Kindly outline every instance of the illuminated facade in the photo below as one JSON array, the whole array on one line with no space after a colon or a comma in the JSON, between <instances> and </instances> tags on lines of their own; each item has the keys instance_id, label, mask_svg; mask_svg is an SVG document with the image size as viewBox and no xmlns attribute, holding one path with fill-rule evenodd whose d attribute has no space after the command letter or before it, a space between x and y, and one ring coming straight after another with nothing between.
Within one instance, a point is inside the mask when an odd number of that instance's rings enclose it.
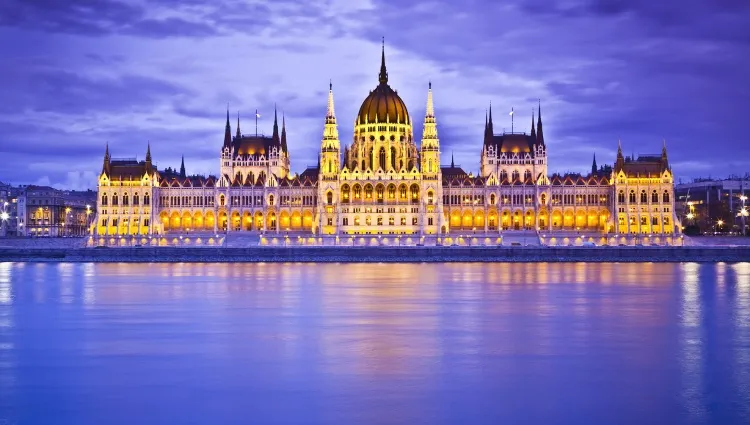
<instances>
[{"instance_id":1,"label":"illuminated facade","mask_svg":"<svg viewBox=\"0 0 750 425\"><path fill-rule=\"evenodd\" d=\"M431 83L428 88L423 132L419 146L413 136L413 121L403 101L390 86L383 51L377 87L365 99L356 118L352 143L342 147L338 132L332 85L329 91L318 165L293 175L283 116L280 132L275 114L272 137L241 134L238 121L234 137L227 116L218 177L189 176L183 171L156 171L148 150L145 161L111 159L107 148L99 181L99 197L95 235L111 235L255 232L266 235L294 232L309 235L332 235L349 238L406 237L413 243L450 238L460 234L483 234L488 242L495 240L493 235L534 232L539 235L572 233L609 234L673 235L677 229L674 210L673 180L665 145L661 155L624 158L620 148L614 166L597 168L595 159L590 174L549 174L540 106L529 133L494 133L491 107L486 121L478 176L466 172L451 161L450 166L441 166L441 155Z\"/></svg>"}]
</instances>

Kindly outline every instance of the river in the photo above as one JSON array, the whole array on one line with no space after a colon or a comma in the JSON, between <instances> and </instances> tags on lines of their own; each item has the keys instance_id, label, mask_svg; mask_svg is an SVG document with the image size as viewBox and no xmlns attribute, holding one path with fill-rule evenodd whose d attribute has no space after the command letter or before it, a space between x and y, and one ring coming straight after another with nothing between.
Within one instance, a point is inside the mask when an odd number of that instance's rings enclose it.
<instances>
[{"instance_id":1,"label":"river","mask_svg":"<svg viewBox=\"0 0 750 425\"><path fill-rule=\"evenodd\" d=\"M563 263L347 264L60 264L0 263L0 425L19 424L460 424L750 424L750 264Z\"/></svg>"}]
</instances>

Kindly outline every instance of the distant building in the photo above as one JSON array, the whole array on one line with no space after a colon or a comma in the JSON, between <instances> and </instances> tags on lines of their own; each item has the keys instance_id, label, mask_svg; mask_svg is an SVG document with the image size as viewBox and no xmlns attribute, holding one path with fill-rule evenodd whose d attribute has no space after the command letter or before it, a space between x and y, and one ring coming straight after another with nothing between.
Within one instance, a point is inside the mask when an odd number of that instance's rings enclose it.
<instances>
[{"instance_id":1,"label":"distant building","mask_svg":"<svg viewBox=\"0 0 750 425\"><path fill-rule=\"evenodd\" d=\"M678 183L675 188L675 195L677 199L677 207L679 216L684 226L694 228L695 232L703 233L708 232L742 232L743 225L747 231L748 219L748 210L750 203L747 198L750 194L750 174L743 177L731 177L724 179L712 179L700 178L688 183Z\"/></svg>"},{"instance_id":2,"label":"distant building","mask_svg":"<svg viewBox=\"0 0 750 425\"><path fill-rule=\"evenodd\" d=\"M16 201L18 222L16 227L18 236L52 237L71 236L81 236L89 233L90 222L94 217L96 209L96 191L65 191L46 186L29 185L21 187Z\"/></svg>"}]
</instances>

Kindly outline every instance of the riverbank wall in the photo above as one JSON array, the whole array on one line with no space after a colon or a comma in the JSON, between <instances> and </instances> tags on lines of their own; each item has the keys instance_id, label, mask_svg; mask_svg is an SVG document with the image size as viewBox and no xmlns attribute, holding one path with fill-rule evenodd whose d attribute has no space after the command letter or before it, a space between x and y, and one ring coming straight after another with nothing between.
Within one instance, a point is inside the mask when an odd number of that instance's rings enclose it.
<instances>
[{"instance_id":1,"label":"riverbank wall","mask_svg":"<svg viewBox=\"0 0 750 425\"><path fill-rule=\"evenodd\" d=\"M77 248L65 249L43 248L0 248L0 262L103 262L112 263L135 262L372 262L414 263L431 262L654 262L750 262L750 246L726 247L538 247L280 247L214 248L160 247L109 248Z\"/></svg>"}]
</instances>

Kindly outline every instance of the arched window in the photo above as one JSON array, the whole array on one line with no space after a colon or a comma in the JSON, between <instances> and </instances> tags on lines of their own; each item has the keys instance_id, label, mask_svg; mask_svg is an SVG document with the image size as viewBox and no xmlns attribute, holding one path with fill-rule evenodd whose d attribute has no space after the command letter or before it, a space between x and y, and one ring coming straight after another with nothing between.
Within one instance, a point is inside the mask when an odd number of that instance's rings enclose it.
<instances>
[{"instance_id":1,"label":"arched window","mask_svg":"<svg viewBox=\"0 0 750 425\"><path fill-rule=\"evenodd\" d=\"M629 202L631 203L635 203L636 201L636 195L634 190L631 190L629 194Z\"/></svg>"},{"instance_id":2,"label":"arched window","mask_svg":"<svg viewBox=\"0 0 750 425\"><path fill-rule=\"evenodd\" d=\"M647 194L645 190L642 190L640 198L640 202L643 203L647 203L648 201L648 199Z\"/></svg>"},{"instance_id":3,"label":"arched window","mask_svg":"<svg viewBox=\"0 0 750 425\"><path fill-rule=\"evenodd\" d=\"M364 159L363 159L361 163L361 170L364 171L365 171L366 163Z\"/></svg>"},{"instance_id":4,"label":"arched window","mask_svg":"<svg viewBox=\"0 0 750 425\"><path fill-rule=\"evenodd\" d=\"M433 163L432 159L428 159L427 170L428 173L432 173L433 171Z\"/></svg>"},{"instance_id":5,"label":"arched window","mask_svg":"<svg viewBox=\"0 0 750 425\"><path fill-rule=\"evenodd\" d=\"M274 195L269 195L269 200L268 202L269 206L273 206L274 204Z\"/></svg>"},{"instance_id":6,"label":"arched window","mask_svg":"<svg viewBox=\"0 0 750 425\"><path fill-rule=\"evenodd\" d=\"M124 206L128 206L129 204L129 197L127 193L123 195L123 200L122 205Z\"/></svg>"},{"instance_id":7,"label":"arched window","mask_svg":"<svg viewBox=\"0 0 750 425\"><path fill-rule=\"evenodd\" d=\"M623 192L622 190L618 192L618 203L625 203L625 197L624 190Z\"/></svg>"},{"instance_id":8,"label":"arched window","mask_svg":"<svg viewBox=\"0 0 750 425\"><path fill-rule=\"evenodd\" d=\"M508 175L506 171L504 170L503 169L500 173L500 178L501 182L508 179Z\"/></svg>"},{"instance_id":9,"label":"arched window","mask_svg":"<svg viewBox=\"0 0 750 425\"><path fill-rule=\"evenodd\" d=\"M391 157L391 168L395 170L396 168L396 156L397 156L395 147L391 147L390 151Z\"/></svg>"},{"instance_id":10,"label":"arched window","mask_svg":"<svg viewBox=\"0 0 750 425\"><path fill-rule=\"evenodd\" d=\"M219 202L220 206L225 206L225 197L222 193L219 198Z\"/></svg>"},{"instance_id":11,"label":"arched window","mask_svg":"<svg viewBox=\"0 0 750 425\"><path fill-rule=\"evenodd\" d=\"M655 189L652 193L651 202L653 203L657 203L659 202L659 198L658 194L656 190Z\"/></svg>"},{"instance_id":12,"label":"arched window","mask_svg":"<svg viewBox=\"0 0 750 425\"><path fill-rule=\"evenodd\" d=\"M419 197L419 185L418 187L415 183L414 185L412 185L410 189L411 193L411 198L412 202L417 202Z\"/></svg>"},{"instance_id":13,"label":"arched window","mask_svg":"<svg viewBox=\"0 0 750 425\"><path fill-rule=\"evenodd\" d=\"M429 191L427 195L429 205L430 204L432 204L434 199L433 192L431 191Z\"/></svg>"},{"instance_id":14,"label":"arched window","mask_svg":"<svg viewBox=\"0 0 750 425\"><path fill-rule=\"evenodd\" d=\"M341 191L342 200L344 203L348 203L349 202L350 190L349 186L347 185L343 185Z\"/></svg>"},{"instance_id":15,"label":"arched window","mask_svg":"<svg viewBox=\"0 0 750 425\"><path fill-rule=\"evenodd\" d=\"M361 199L361 186L357 185L355 185L354 188L354 199Z\"/></svg>"},{"instance_id":16,"label":"arched window","mask_svg":"<svg viewBox=\"0 0 750 425\"><path fill-rule=\"evenodd\" d=\"M144 193L144 200L143 204L146 206L150 205L150 196L147 192L145 195Z\"/></svg>"},{"instance_id":17,"label":"arched window","mask_svg":"<svg viewBox=\"0 0 750 425\"><path fill-rule=\"evenodd\" d=\"M531 178L531 172L528 170L526 170L524 174L524 180L530 180Z\"/></svg>"},{"instance_id":18,"label":"arched window","mask_svg":"<svg viewBox=\"0 0 750 425\"><path fill-rule=\"evenodd\" d=\"M395 185L392 184L388 186L388 198L391 199L395 199L396 193L396 189Z\"/></svg>"},{"instance_id":19,"label":"arched window","mask_svg":"<svg viewBox=\"0 0 750 425\"><path fill-rule=\"evenodd\" d=\"M373 191L373 187L369 184L368 183L365 187L365 199L370 200L372 199Z\"/></svg>"},{"instance_id":20,"label":"arched window","mask_svg":"<svg viewBox=\"0 0 750 425\"><path fill-rule=\"evenodd\" d=\"M512 172L512 180L515 182L519 180L520 178L520 173L516 170Z\"/></svg>"},{"instance_id":21,"label":"arched window","mask_svg":"<svg viewBox=\"0 0 750 425\"><path fill-rule=\"evenodd\" d=\"M400 198L403 199L407 199L407 188L405 185L401 185L400 188L399 193L400 191Z\"/></svg>"},{"instance_id":22,"label":"arched window","mask_svg":"<svg viewBox=\"0 0 750 425\"><path fill-rule=\"evenodd\" d=\"M133 205L135 206L139 206L139 196L137 193L133 195Z\"/></svg>"},{"instance_id":23,"label":"arched window","mask_svg":"<svg viewBox=\"0 0 750 425\"><path fill-rule=\"evenodd\" d=\"M668 191L665 190L663 194L663 202L666 203L670 202L670 196L668 192Z\"/></svg>"},{"instance_id":24,"label":"arched window","mask_svg":"<svg viewBox=\"0 0 750 425\"><path fill-rule=\"evenodd\" d=\"M546 205L546 194L541 194L541 203L542 205Z\"/></svg>"},{"instance_id":25,"label":"arched window","mask_svg":"<svg viewBox=\"0 0 750 425\"><path fill-rule=\"evenodd\" d=\"M328 193L327 191L327 202L328 204L332 204L333 202L333 194L330 190Z\"/></svg>"},{"instance_id":26,"label":"arched window","mask_svg":"<svg viewBox=\"0 0 750 425\"><path fill-rule=\"evenodd\" d=\"M106 194L102 194L101 201L102 206L107 206L108 204L108 198Z\"/></svg>"},{"instance_id":27,"label":"arched window","mask_svg":"<svg viewBox=\"0 0 750 425\"><path fill-rule=\"evenodd\" d=\"M384 197L384 186L379 184L376 188L376 192L377 200L380 202L382 202Z\"/></svg>"},{"instance_id":28,"label":"arched window","mask_svg":"<svg viewBox=\"0 0 750 425\"><path fill-rule=\"evenodd\" d=\"M495 194L491 194L490 197L490 204L494 205L496 200ZM542 196L544 196L543 194Z\"/></svg>"},{"instance_id":29,"label":"arched window","mask_svg":"<svg viewBox=\"0 0 750 425\"><path fill-rule=\"evenodd\" d=\"M117 194L113 194L112 199L112 205L114 206L118 206L119 202L118 201L118 196Z\"/></svg>"}]
</instances>

